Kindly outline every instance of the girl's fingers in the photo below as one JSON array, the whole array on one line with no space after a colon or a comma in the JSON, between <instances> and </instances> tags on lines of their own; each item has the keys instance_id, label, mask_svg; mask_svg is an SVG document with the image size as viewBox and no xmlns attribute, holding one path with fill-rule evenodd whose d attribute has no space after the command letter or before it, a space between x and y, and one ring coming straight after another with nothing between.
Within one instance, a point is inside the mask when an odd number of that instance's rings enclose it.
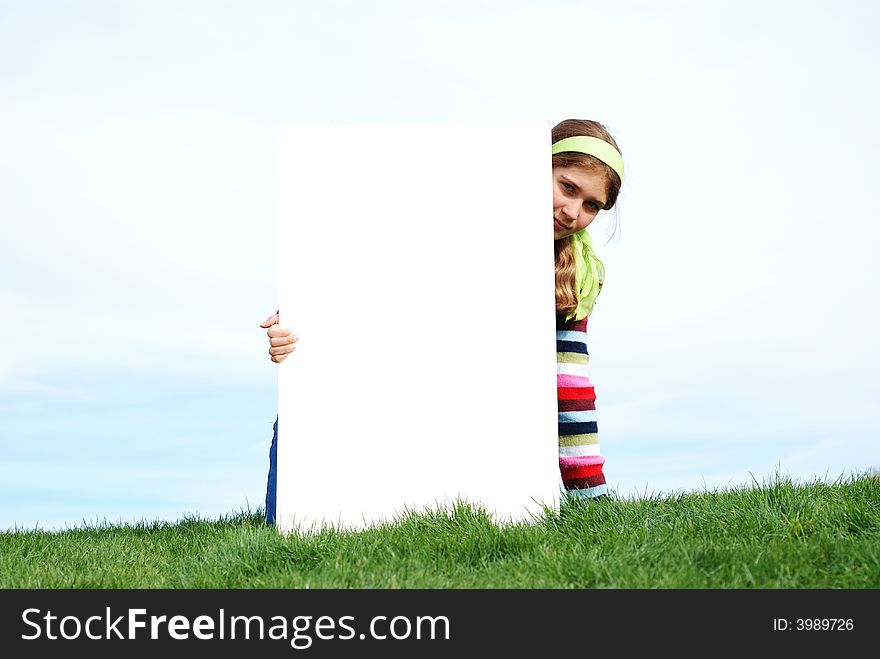
<instances>
[{"instance_id":1,"label":"girl's fingers","mask_svg":"<svg viewBox=\"0 0 880 659\"><path fill-rule=\"evenodd\" d=\"M296 349L295 345L298 341L298 337L292 334L290 330L286 328L278 327L279 317L277 310L259 325L268 330L267 333L270 339L270 346L269 353L272 361L276 363L280 363L292 352Z\"/></svg>"},{"instance_id":2,"label":"girl's fingers","mask_svg":"<svg viewBox=\"0 0 880 659\"><path fill-rule=\"evenodd\" d=\"M271 315L264 321L260 325L261 327L266 328L270 327L270 326L279 323L279 318L278 313L276 313Z\"/></svg>"}]
</instances>

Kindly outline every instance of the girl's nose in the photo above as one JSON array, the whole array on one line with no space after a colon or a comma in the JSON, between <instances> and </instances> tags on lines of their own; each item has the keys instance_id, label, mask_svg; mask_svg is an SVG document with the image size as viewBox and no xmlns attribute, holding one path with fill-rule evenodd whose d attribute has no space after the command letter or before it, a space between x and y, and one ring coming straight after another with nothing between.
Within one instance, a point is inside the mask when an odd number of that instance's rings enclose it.
<instances>
[{"instance_id":1,"label":"girl's nose","mask_svg":"<svg viewBox=\"0 0 880 659\"><path fill-rule=\"evenodd\" d=\"M572 221L576 220L579 214L579 207L573 204L566 204L562 209L567 218Z\"/></svg>"}]
</instances>

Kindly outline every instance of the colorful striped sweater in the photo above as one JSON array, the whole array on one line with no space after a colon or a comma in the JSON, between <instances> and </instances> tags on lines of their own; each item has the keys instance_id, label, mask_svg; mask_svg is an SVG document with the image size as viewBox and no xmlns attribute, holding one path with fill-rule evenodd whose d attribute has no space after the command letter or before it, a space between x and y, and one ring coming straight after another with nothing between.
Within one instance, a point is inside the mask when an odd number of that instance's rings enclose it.
<instances>
[{"instance_id":1,"label":"colorful striped sweater","mask_svg":"<svg viewBox=\"0 0 880 659\"><path fill-rule=\"evenodd\" d=\"M556 317L558 426L559 440L559 463L563 487L568 495L592 498L606 494L607 486L603 472L604 458L600 457L594 388L590 378L589 355L586 342L588 317L578 320L566 321L562 315Z\"/></svg>"}]
</instances>

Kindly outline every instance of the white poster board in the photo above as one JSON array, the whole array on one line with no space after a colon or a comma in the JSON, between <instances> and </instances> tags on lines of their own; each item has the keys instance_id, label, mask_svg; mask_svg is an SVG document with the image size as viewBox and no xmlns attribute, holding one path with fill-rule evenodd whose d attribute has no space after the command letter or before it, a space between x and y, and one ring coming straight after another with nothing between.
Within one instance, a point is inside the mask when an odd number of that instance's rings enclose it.
<instances>
[{"instance_id":1,"label":"white poster board","mask_svg":"<svg viewBox=\"0 0 880 659\"><path fill-rule=\"evenodd\" d=\"M559 506L550 130L547 121L384 125L290 125L281 127L279 219L279 322L300 337L297 349L278 368L277 526L282 532L305 531L326 525L354 529L393 520L407 510L437 509L460 499L485 508L499 522L528 520L545 506Z\"/></svg>"}]
</instances>

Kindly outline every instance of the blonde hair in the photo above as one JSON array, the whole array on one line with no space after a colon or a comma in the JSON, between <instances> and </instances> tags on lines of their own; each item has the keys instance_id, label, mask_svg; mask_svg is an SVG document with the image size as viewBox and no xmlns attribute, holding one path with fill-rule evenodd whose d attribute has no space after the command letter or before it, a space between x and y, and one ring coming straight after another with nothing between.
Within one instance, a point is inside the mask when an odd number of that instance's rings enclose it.
<instances>
[{"instance_id":1,"label":"blonde hair","mask_svg":"<svg viewBox=\"0 0 880 659\"><path fill-rule=\"evenodd\" d=\"M575 277L576 268L571 236L554 241L555 259L556 314L568 314L576 309L578 301ZM608 165L591 155L575 152L563 152L552 156L552 167L578 167L593 172L601 172L605 174L607 200L604 210L610 210L616 202L622 182L617 173ZM567 119L556 125L552 130L552 142L575 136L592 136L606 141L618 148L617 144L604 126L598 122L589 120Z\"/></svg>"}]
</instances>

